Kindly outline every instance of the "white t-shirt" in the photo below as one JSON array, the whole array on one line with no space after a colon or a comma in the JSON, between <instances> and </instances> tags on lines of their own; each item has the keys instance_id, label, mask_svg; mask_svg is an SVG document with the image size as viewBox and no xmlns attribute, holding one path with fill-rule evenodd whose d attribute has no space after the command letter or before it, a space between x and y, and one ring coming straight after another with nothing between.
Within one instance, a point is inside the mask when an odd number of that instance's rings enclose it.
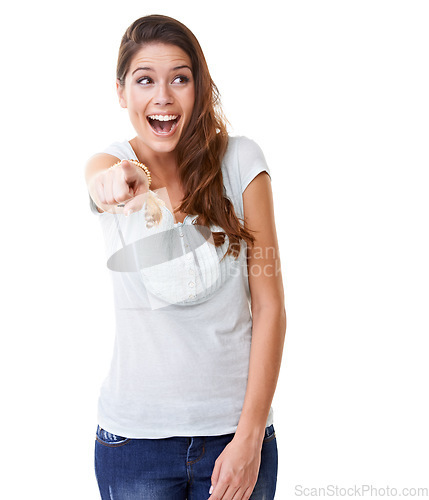
<instances>
[{"instance_id":1,"label":"white t-shirt","mask_svg":"<svg viewBox=\"0 0 429 500\"><path fill-rule=\"evenodd\" d=\"M166 206L162 207L163 215L160 225L147 228L143 209L128 216L99 211L90 197L91 211L98 216L105 240L107 264L113 285L116 325L114 350L109 373L101 387L98 405L98 424L109 432L131 438L163 438L175 436L205 436L232 433L236 431L244 400L248 375L252 328L252 321L246 255L247 243L242 241L238 259L228 256L222 259L228 247L228 237L222 246L215 248L210 230L191 224L198 216L188 215L182 223L174 223L173 216ZM243 218L243 192L254 177L264 170L271 175L260 147L252 139L231 136L222 164L224 194L232 201L237 217ZM103 151L120 159L137 159L129 141L113 143ZM266 426L273 424L273 410L271 406ZM222 230L217 226L211 226L212 231Z\"/></svg>"}]
</instances>

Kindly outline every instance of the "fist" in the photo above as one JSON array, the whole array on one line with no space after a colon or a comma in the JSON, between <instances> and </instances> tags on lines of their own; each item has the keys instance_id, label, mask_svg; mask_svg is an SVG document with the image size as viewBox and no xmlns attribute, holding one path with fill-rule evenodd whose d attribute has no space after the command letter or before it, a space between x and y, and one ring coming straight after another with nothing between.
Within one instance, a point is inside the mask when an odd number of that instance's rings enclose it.
<instances>
[{"instance_id":1,"label":"fist","mask_svg":"<svg viewBox=\"0 0 429 500\"><path fill-rule=\"evenodd\" d=\"M127 160L123 160L113 168L104 170L94 177L94 182L93 189L97 196L99 202L102 206L103 210L112 213L119 213L122 212L116 208L123 207L123 213L126 215L131 212L135 212L141 210L149 191L149 181L144 171L138 166Z\"/></svg>"}]
</instances>

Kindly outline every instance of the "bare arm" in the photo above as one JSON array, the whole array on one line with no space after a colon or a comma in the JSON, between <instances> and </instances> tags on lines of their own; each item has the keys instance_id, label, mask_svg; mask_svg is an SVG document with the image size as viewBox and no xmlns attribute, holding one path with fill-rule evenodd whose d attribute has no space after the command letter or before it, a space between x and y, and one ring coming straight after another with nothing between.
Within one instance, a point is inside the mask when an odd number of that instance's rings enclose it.
<instances>
[{"instance_id":1,"label":"bare arm","mask_svg":"<svg viewBox=\"0 0 429 500\"><path fill-rule=\"evenodd\" d=\"M108 210L111 211L112 207L110 205L104 204L99 201L99 196L94 185L94 180L97 175L105 171L120 160L116 157L106 153L98 153L89 159L85 167L85 178L90 196L96 205L99 212L101 213Z\"/></svg>"},{"instance_id":2,"label":"bare arm","mask_svg":"<svg viewBox=\"0 0 429 500\"><path fill-rule=\"evenodd\" d=\"M251 350L247 389L241 415L236 433L236 437L242 437L246 440L254 441L258 446L262 445L265 427L278 379L282 356L286 329L286 314L284 300L284 292L280 264L279 252L274 217L273 199L270 178L266 172L261 172L249 185L243 193L244 213L245 219L250 228L256 230L254 247L248 247L248 269L253 321Z\"/></svg>"}]
</instances>

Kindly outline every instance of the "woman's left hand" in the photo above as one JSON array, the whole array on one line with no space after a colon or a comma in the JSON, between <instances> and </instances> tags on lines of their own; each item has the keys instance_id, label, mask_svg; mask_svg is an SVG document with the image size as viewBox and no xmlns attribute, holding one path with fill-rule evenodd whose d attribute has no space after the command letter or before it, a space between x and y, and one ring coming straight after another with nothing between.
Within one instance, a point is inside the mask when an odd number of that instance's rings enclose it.
<instances>
[{"instance_id":1,"label":"woman's left hand","mask_svg":"<svg viewBox=\"0 0 429 500\"><path fill-rule=\"evenodd\" d=\"M208 500L246 500L250 498L257 481L261 460L261 445L250 442L234 437L230 443L223 450L216 460L211 479L213 491Z\"/></svg>"}]
</instances>

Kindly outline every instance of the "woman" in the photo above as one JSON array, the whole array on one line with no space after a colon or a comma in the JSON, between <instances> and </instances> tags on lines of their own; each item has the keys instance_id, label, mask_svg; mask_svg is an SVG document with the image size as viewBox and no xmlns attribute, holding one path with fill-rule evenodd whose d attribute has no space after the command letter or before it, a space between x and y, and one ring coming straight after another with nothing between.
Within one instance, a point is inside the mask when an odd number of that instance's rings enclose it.
<instances>
[{"instance_id":1,"label":"woman","mask_svg":"<svg viewBox=\"0 0 429 500\"><path fill-rule=\"evenodd\" d=\"M259 146L245 137L228 137L216 90L199 43L187 27L170 17L155 15L137 19L126 31L121 42L117 68L117 89L120 105L127 110L137 135L133 140L114 143L88 161L85 173L92 211L99 217L106 243L115 296L116 334L112 366L100 392L95 450L95 471L102 499L273 499L277 474L277 448L271 404L279 373L286 326L286 317L269 170Z\"/></svg>"}]
</instances>

